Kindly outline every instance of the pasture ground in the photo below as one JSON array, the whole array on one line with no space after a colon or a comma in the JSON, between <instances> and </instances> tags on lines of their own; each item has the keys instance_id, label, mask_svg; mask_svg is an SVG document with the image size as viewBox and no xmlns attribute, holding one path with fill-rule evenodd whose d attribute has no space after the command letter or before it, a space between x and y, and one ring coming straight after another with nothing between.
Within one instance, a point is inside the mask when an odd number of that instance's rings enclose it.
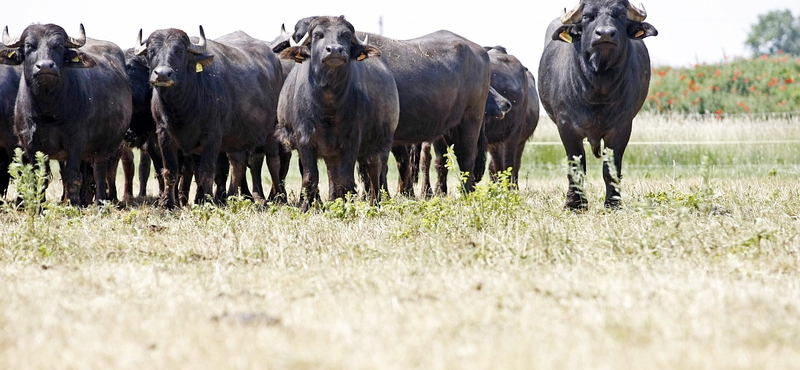
<instances>
[{"instance_id":1,"label":"pasture ground","mask_svg":"<svg viewBox=\"0 0 800 370\"><path fill-rule=\"evenodd\" d=\"M42 217L11 211L0 212L0 368L7 369L640 369L792 369L800 362L800 121L717 121L639 118L623 169L623 210L604 212L600 161L590 157L586 188L591 210L577 215L561 209L566 188L566 164L552 123L544 119L527 149L519 193L484 183L473 197L453 196L425 201L395 197L377 209L361 202L333 203L304 215L292 207L271 207L234 199L225 207L201 206L167 213L151 206L154 197L123 211L110 206L81 209L49 204ZM289 188L299 190L299 176L293 168ZM54 199L62 190L54 183L47 192ZM452 176L451 193L458 193Z\"/></svg>"}]
</instances>

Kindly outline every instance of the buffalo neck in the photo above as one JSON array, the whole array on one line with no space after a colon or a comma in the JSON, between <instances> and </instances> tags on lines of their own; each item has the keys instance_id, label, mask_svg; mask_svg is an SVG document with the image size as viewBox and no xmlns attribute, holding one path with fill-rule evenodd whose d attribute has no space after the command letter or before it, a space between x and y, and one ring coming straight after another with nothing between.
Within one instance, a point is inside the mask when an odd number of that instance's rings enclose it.
<instances>
[{"instance_id":1,"label":"buffalo neck","mask_svg":"<svg viewBox=\"0 0 800 370\"><path fill-rule=\"evenodd\" d=\"M180 81L171 87L154 87L153 97L159 100L161 107L161 113L170 118L172 122L182 121L183 117L200 116L199 112L206 111L210 108L216 107L214 94L210 94L200 85L201 73L186 73L178 79Z\"/></svg>"},{"instance_id":2,"label":"buffalo neck","mask_svg":"<svg viewBox=\"0 0 800 370\"><path fill-rule=\"evenodd\" d=\"M588 90L590 94L585 95L589 104L605 104L613 102L613 98L622 94L627 89L626 78L630 73L631 61L632 56L631 49L631 44L619 51L621 53L614 64L598 72L595 67L595 63L592 63L591 56L586 53L580 53L580 74L590 87Z\"/></svg>"},{"instance_id":3,"label":"buffalo neck","mask_svg":"<svg viewBox=\"0 0 800 370\"><path fill-rule=\"evenodd\" d=\"M354 95L354 87L351 82L352 72L350 62L337 67L329 67L320 62L313 64L317 67L312 67L309 75L311 79L314 93L318 95L318 99L313 100L319 103L325 119L330 123L337 123L341 122L344 116L351 112L348 108L353 102L351 97Z\"/></svg>"},{"instance_id":4,"label":"buffalo neck","mask_svg":"<svg viewBox=\"0 0 800 370\"><path fill-rule=\"evenodd\" d=\"M63 74L60 81L51 86L39 86L33 81L29 81L25 79L25 87L29 94L32 111L34 112L33 117L36 121L44 123L61 122L64 118L73 117L73 112L79 109L85 99L91 99L91 95L85 96L79 96L81 91L79 87L69 83L70 75Z\"/></svg>"}]
</instances>

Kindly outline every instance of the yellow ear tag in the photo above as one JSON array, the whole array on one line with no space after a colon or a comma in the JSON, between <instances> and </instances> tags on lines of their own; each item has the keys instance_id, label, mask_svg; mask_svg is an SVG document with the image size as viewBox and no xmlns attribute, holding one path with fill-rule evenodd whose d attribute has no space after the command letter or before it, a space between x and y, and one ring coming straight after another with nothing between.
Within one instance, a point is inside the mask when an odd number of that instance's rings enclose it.
<instances>
[{"instance_id":1,"label":"yellow ear tag","mask_svg":"<svg viewBox=\"0 0 800 370\"><path fill-rule=\"evenodd\" d=\"M80 58L78 56L74 57L71 61L71 62L76 63L80 62Z\"/></svg>"},{"instance_id":2,"label":"yellow ear tag","mask_svg":"<svg viewBox=\"0 0 800 370\"><path fill-rule=\"evenodd\" d=\"M357 57L357 61L361 61L367 58L367 55L363 53L362 53Z\"/></svg>"},{"instance_id":3,"label":"yellow ear tag","mask_svg":"<svg viewBox=\"0 0 800 370\"><path fill-rule=\"evenodd\" d=\"M638 38L642 36L645 32L641 30L638 30L636 34L635 33L635 38Z\"/></svg>"},{"instance_id":4,"label":"yellow ear tag","mask_svg":"<svg viewBox=\"0 0 800 370\"><path fill-rule=\"evenodd\" d=\"M563 41L571 44L573 41L573 39L571 35L565 30L566 31L562 31L559 35L559 38Z\"/></svg>"},{"instance_id":5,"label":"yellow ear tag","mask_svg":"<svg viewBox=\"0 0 800 370\"><path fill-rule=\"evenodd\" d=\"M198 62L196 65L196 73L199 73L203 71L203 67L201 63Z\"/></svg>"},{"instance_id":6,"label":"yellow ear tag","mask_svg":"<svg viewBox=\"0 0 800 370\"><path fill-rule=\"evenodd\" d=\"M15 55L16 51L13 50L11 51L7 54L7 57L10 59L11 58Z\"/></svg>"}]
</instances>

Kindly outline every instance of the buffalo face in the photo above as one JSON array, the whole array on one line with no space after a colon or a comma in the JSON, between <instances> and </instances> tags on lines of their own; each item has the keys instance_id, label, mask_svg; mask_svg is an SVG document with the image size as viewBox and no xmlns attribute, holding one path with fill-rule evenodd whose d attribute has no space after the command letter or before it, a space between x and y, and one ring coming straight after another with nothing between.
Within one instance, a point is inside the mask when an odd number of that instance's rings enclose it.
<instances>
[{"instance_id":1,"label":"buffalo face","mask_svg":"<svg viewBox=\"0 0 800 370\"><path fill-rule=\"evenodd\" d=\"M141 42L142 34L140 30L137 40L135 54L141 56L145 55L150 68L149 82L156 88L167 88L175 86L178 82L187 78L192 73L199 73L213 61L213 55L206 53L205 46L206 41L203 29L201 25L199 43L193 43L184 31L173 29L159 30L152 33L145 43Z\"/></svg>"},{"instance_id":2,"label":"buffalo face","mask_svg":"<svg viewBox=\"0 0 800 370\"><path fill-rule=\"evenodd\" d=\"M584 57L595 72L601 72L618 66L620 62L626 58L631 40L640 40L649 36L656 36L658 32L653 26L642 21L646 18L646 12L643 7L635 7L626 0L582 0L571 12L565 12L561 19L563 26L559 27L551 36L553 40L576 44Z\"/></svg>"},{"instance_id":3,"label":"buffalo face","mask_svg":"<svg viewBox=\"0 0 800 370\"><path fill-rule=\"evenodd\" d=\"M354 27L342 17L319 17L312 21L305 36L297 43L291 40L292 46L282 52L281 57L285 59L293 59L299 64L311 57L313 66L324 66L328 68L336 68L348 63L353 59L361 61L367 58L380 56L380 52L377 48L367 45L367 40L361 41L355 34Z\"/></svg>"},{"instance_id":4,"label":"buffalo face","mask_svg":"<svg viewBox=\"0 0 800 370\"><path fill-rule=\"evenodd\" d=\"M85 45L86 39L83 25L80 26L80 34L78 38L71 38L62 27L51 24L46 25L32 25L26 28L21 35L13 38L9 36L7 26L3 35L3 42L8 49L0 52L0 64L18 65L23 64L23 73L28 84L39 88L50 89L58 87L61 83L61 73L64 68L82 68L93 67L97 64L93 59L77 49Z\"/></svg>"},{"instance_id":5,"label":"buffalo face","mask_svg":"<svg viewBox=\"0 0 800 370\"><path fill-rule=\"evenodd\" d=\"M151 90L149 82L149 75L150 73L146 58L132 54L134 50L130 49L125 52L126 74L131 86L134 109L145 104L149 107L149 103L151 95Z\"/></svg>"},{"instance_id":6,"label":"buffalo face","mask_svg":"<svg viewBox=\"0 0 800 370\"><path fill-rule=\"evenodd\" d=\"M512 103L507 99L497 92L494 88L490 86L490 92L486 102L485 111L485 117L490 118L496 120L500 120L504 119L506 114L510 111L512 107Z\"/></svg>"}]
</instances>

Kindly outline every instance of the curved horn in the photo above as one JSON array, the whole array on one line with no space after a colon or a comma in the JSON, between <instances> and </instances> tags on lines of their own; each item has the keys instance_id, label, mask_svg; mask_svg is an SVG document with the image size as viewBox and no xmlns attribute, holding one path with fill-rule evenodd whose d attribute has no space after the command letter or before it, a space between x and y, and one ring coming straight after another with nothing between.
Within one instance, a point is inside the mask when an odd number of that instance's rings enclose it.
<instances>
[{"instance_id":1,"label":"curved horn","mask_svg":"<svg viewBox=\"0 0 800 370\"><path fill-rule=\"evenodd\" d=\"M285 28L285 24L282 24L281 27L281 34L282 36L287 35L288 35L288 33Z\"/></svg>"},{"instance_id":2,"label":"curved horn","mask_svg":"<svg viewBox=\"0 0 800 370\"><path fill-rule=\"evenodd\" d=\"M305 46L308 42L310 38L308 32L306 32L306 33L300 41L295 43L293 39L293 38L290 37L289 42L290 42L290 46L294 47L295 46Z\"/></svg>"},{"instance_id":3,"label":"curved horn","mask_svg":"<svg viewBox=\"0 0 800 370\"><path fill-rule=\"evenodd\" d=\"M197 44L190 42L190 46L186 49L190 52L194 54L200 54L205 53L206 45L206 39L203 28L202 26L199 26L199 30L200 34L199 41Z\"/></svg>"},{"instance_id":4,"label":"curved horn","mask_svg":"<svg viewBox=\"0 0 800 370\"><path fill-rule=\"evenodd\" d=\"M560 20L562 24L575 24L579 22L581 17L581 13L583 4L581 0L571 11L567 12L565 7Z\"/></svg>"},{"instance_id":5,"label":"curved horn","mask_svg":"<svg viewBox=\"0 0 800 370\"><path fill-rule=\"evenodd\" d=\"M635 7L634 5L629 3L627 10L627 18L632 21L638 22L642 22L647 18L647 13L643 5L640 2L639 8Z\"/></svg>"},{"instance_id":6,"label":"curved horn","mask_svg":"<svg viewBox=\"0 0 800 370\"><path fill-rule=\"evenodd\" d=\"M14 37L16 38L12 38L9 36L8 29L7 25L4 29L3 36L3 42L6 47L11 48L16 48L21 47L23 43L21 39L21 35Z\"/></svg>"},{"instance_id":7,"label":"curved horn","mask_svg":"<svg viewBox=\"0 0 800 370\"><path fill-rule=\"evenodd\" d=\"M137 55L144 55L147 50L147 45L143 43L142 42L142 29L140 29L137 38L135 45L134 54Z\"/></svg>"},{"instance_id":8,"label":"curved horn","mask_svg":"<svg viewBox=\"0 0 800 370\"><path fill-rule=\"evenodd\" d=\"M79 48L85 45L86 41L86 37L85 30L83 24L80 24L79 37L75 38L67 36L67 41L65 46L69 48Z\"/></svg>"},{"instance_id":9,"label":"curved horn","mask_svg":"<svg viewBox=\"0 0 800 370\"><path fill-rule=\"evenodd\" d=\"M367 34L366 33L365 38L362 42L362 40L358 38L357 34L353 33L352 37L353 41L357 43L358 45L363 46L367 45L369 35Z\"/></svg>"}]
</instances>

